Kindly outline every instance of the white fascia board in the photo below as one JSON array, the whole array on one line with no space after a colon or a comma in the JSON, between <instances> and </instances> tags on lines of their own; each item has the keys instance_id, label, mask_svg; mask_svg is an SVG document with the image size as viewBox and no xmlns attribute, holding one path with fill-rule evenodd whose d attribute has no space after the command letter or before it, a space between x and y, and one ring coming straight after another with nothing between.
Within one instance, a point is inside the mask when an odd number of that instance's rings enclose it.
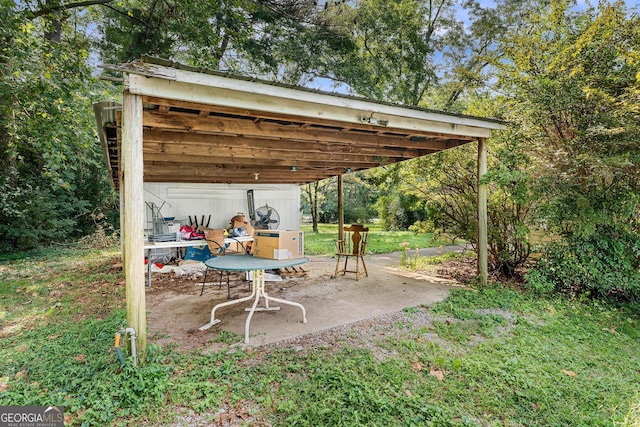
<instances>
[{"instance_id":1,"label":"white fascia board","mask_svg":"<svg viewBox=\"0 0 640 427\"><path fill-rule=\"evenodd\" d=\"M127 73L126 78L128 90L132 93L200 103L271 112L303 117L310 117L354 123L361 123L361 117L372 117L389 121L388 128L434 132L476 137L490 137L492 129L506 129L503 124L472 117L461 117L434 112L428 112L320 93L303 91L284 87L214 75L198 73L144 63L144 70L136 69L140 74Z\"/></svg>"}]
</instances>

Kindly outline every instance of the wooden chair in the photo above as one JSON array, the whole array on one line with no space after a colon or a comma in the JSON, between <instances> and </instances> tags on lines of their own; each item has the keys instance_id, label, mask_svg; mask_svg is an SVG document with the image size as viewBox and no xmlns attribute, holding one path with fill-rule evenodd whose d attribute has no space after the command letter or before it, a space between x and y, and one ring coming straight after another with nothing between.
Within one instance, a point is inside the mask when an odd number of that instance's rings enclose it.
<instances>
[{"instance_id":1,"label":"wooden chair","mask_svg":"<svg viewBox=\"0 0 640 427\"><path fill-rule=\"evenodd\" d=\"M368 273L364 259L369 228L365 227L360 224L354 224L349 227L344 227L345 235L345 240L336 240L337 251L336 255L337 259L334 277L341 271L344 275L348 272L356 273L356 281L363 274L368 277ZM350 257L355 258L355 270L348 270L347 265ZM343 269L339 270L341 257L344 257L344 264ZM362 264L363 271L360 270L360 260Z\"/></svg>"},{"instance_id":2,"label":"wooden chair","mask_svg":"<svg viewBox=\"0 0 640 427\"><path fill-rule=\"evenodd\" d=\"M246 253L246 250L242 242L237 240L233 243L226 243L225 240L224 229L211 229L204 227L199 227L205 234L205 240L213 257L239 254ZM227 281L228 299L231 299L230 288L230 279L229 281L230 272L226 272L227 276ZM204 288L209 268L206 268L200 296L203 296ZM220 270L220 288L222 285L222 278L223 272Z\"/></svg>"}]
</instances>

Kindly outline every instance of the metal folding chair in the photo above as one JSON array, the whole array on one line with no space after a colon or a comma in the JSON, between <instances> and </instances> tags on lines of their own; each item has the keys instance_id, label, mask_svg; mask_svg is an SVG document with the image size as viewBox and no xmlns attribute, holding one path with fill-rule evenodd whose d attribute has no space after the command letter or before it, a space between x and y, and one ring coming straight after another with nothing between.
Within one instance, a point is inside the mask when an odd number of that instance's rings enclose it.
<instances>
[{"instance_id":1,"label":"metal folding chair","mask_svg":"<svg viewBox=\"0 0 640 427\"><path fill-rule=\"evenodd\" d=\"M231 237L227 239L234 241L232 242L227 242L224 233L224 229L211 229L200 227L205 234L205 239L209 247L212 257L234 255L246 253L246 250L242 242ZM230 279L229 281L230 272L226 271L227 281L228 299L231 299L230 288ZM206 268L205 272L200 296L203 296L204 289L209 268ZM220 270L219 285L222 288L222 280L223 272Z\"/></svg>"}]
</instances>

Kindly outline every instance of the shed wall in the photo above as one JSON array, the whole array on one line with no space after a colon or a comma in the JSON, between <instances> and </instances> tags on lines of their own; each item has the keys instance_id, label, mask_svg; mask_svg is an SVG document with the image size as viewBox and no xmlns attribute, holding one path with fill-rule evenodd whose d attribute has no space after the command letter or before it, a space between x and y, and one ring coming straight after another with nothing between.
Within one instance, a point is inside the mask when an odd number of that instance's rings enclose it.
<instances>
[{"instance_id":1,"label":"shed wall","mask_svg":"<svg viewBox=\"0 0 640 427\"><path fill-rule=\"evenodd\" d=\"M230 219L240 211L248 217L247 190L254 190L255 208L266 205L275 209L280 214L280 223L277 228L283 230L295 230L300 228L301 221L300 202L300 186L293 184L265 185L216 184L156 183L144 183L144 196L145 204L150 203L160 206L165 202L161 209L161 214L165 217L174 217L178 220L184 220L187 224L189 216L197 216L199 224L203 215L206 222L211 214L210 228L228 228L230 224ZM151 228L151 210L147 207L145 215L145 229Z\"/></svg>"}]
</instances>

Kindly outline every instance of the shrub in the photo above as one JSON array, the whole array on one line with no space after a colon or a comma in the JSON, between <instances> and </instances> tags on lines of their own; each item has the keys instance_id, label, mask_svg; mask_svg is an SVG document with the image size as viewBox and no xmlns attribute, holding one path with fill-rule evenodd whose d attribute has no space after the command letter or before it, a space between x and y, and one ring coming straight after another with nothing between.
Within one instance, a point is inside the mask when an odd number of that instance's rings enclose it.
<instances>
[{"instance_id":1,"label":"shrub","mask_svg":"<svg viewBox=\"0 0 640 427\"><path fill-rule=\"evenodd\" d=\"M609 225L596 226L595 232L585 236L571 235L561 242L555 242L548 245L541 260L535 268L527 274L526 278L530 287L538 292L560 291L574 293L586 293L595 297L611 297L627 299L640 299L640 239L636 232Z\"/></svg>"},{"instance_id":2,"label":"shrub","mask_svg":"<svg viewBox=\"0 0 640 427\"><path fill-rule=\"evenodd\" d=\"M109 249L117 246L120 241L120 234L112 225L105 221L105 217L101 214L97 215L92 214L96 228L94 232L79 239L78 244L85 249Z\"/></svg>"}]
</instances>

